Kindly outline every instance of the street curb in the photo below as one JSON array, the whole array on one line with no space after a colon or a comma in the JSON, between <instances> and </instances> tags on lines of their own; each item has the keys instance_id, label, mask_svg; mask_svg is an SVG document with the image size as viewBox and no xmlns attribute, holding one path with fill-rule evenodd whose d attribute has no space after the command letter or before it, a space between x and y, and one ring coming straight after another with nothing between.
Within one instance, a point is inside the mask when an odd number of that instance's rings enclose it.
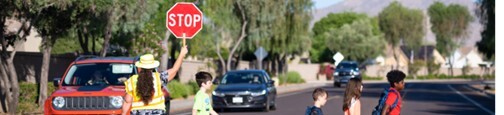
<instances>
[{"instance_id":1,"label":"street curb","mask_svg":"<svg viewBox=\"0 0 504 115\"><path fill-rule=\"evenodd\" d=\"M311 83L302 83L304 84L299 84L284 86L282 87L299 87L305 85L309 85L309 86L304 87L300 88L295 88L288 90L282 91L278 91L279 86L278 88L277 86L277 96L279 96L281 94L285 94L294 92L303 90L317 87L329 85L326 83L315 84ZM170 109L170 114L171 114L183 111L184 110L192 108L192 104L191 106L183 107L175 108L177 109L171 108ZM179 100L173 100L170 102L178 101L176 102L192 100L194 98L188 97L187 99ZM175 106L173 105L171 105L171 107ZM313 84L311 85L308 84ZM171 104L173 104L172 102Z\"/></svg>"}]
</instances>

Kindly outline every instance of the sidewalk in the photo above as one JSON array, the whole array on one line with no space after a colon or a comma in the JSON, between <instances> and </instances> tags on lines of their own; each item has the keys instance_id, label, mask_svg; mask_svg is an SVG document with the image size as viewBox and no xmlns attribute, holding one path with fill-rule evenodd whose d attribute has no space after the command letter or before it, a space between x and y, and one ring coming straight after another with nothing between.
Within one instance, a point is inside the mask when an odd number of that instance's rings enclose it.
<instances>
[{"instance_id":1,"label":"sidewalk","mask_svg":"<svg viewBox=\"0 0 504 115\"><path fill-rule=\"evenodd\" d=\"M302 84L291 84L282 86L278 86L276 87L277 91L277 96L281 94L283 94L297 91L323 86L328 85L333 82L331 81L312 81ZM185 99L179 99L171 100L170 114L171 113L173 113L178 112L192 108L192 107L194 103L194 98L195 97L191 96Z\"/></svg>"}]
</instances>

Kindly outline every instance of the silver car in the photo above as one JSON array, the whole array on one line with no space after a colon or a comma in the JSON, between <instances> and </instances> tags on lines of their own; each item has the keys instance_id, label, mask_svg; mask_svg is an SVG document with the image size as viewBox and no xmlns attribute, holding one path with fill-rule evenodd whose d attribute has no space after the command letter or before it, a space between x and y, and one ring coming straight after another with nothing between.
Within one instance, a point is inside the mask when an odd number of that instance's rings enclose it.
<instances>
[{"instance_id":1,"label":"silver car","mask_svg":"<svg viewBox=\"0 0 504 115\"><path fill-rule=\"evenodd\" d=\"M336 67L334 71L333 78L334 76L334 87L341 87L342 84L346 84L350 78L361 78L360 70L359 70L357 62L351 61L342 61L344 62L340 62Z\"/></svg>"}]
</instances>

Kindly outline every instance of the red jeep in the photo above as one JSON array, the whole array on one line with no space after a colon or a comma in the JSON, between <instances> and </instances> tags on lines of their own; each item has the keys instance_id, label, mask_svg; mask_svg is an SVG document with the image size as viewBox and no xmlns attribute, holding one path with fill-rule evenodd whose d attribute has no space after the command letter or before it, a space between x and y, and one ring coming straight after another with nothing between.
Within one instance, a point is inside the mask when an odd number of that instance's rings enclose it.
<instances>
[{"instance_id":1,"label":"red jeep","mask_svg":"<svg viewBox=\"0 0 504 115\"><path fill-rule=\"evenodd\" d=\"M121 114L123 101L123 96L125 95L124 84L123 82L129 78L132 75L137 73L137 69L133 63L138 60L138 58L126 57L106 57L84 56L80 56L75 61L70 64L65 73L61 78L55 78L53 82L57 89L49 96L45 102L44 110L44 114ZM169 113L170 103L170 96L166 88L162 91L165 93L166 107L167 113Z\"/></svg>"}]
</instances>

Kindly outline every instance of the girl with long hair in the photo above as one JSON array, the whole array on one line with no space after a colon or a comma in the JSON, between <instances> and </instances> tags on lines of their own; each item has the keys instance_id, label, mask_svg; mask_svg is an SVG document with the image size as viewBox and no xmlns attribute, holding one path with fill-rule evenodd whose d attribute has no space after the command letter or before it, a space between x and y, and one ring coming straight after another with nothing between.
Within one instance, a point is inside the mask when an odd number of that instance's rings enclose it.
<instances>
[{"instance_id":1,"label":"girl with long hair","mask_svg":"<svg viewBox=\"0 0 504 115\"><path fill-rule=\"evenodd\" d=\"M363 87L361 79L357 78L351 78L348 82L344 95L343 106L343 110L345 115L360 115L361 111L361 106L360 99Z\"/></svg>"}]
</instances>

